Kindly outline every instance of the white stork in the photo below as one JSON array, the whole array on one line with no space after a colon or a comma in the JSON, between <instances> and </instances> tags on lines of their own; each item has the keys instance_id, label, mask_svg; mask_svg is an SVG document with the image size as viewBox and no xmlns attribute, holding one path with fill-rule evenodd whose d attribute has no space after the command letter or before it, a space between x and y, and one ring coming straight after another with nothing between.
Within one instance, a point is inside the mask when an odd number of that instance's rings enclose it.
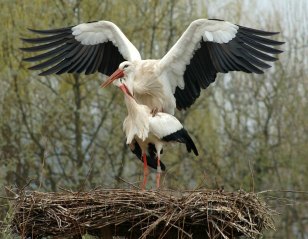
<instances>
[{"instance_id":1,"label":"white stork","mask_svg":"<svg viewBox=\"0 0 308 239\"><path fill-rule=\"evenodd\" d=\"M125 76L133 80L134 96L138 103L144 104L153 109L173 114L176 107L180 110L190 107L199 96L201 88L206 89L215 79L218 72L225 73L232 71L243 71L249 73L263 73L262 69L271 67L264 61L274 61L278 59L268 54L278 54L283 51L271 47L284 43L266 38L278 32L270 32L253 29L233 24L227 21L217 20L200 19L192 22L175 44L161 60L142 60L139 52L114 23L107 21L101 21L86 23L59 29L47 30L29 30L47 36L39 38L21 39L27 42L39 45L20 49L28 52L47 51L36 56L22 59L26 61L34 62L43 60L43 62L29 68L33 70L44 70L40 75L71 73L80 73L91 74L98 72L112 76L101 86L106 86L119 77Z\"/></svg>"},{"instance_id":2,"label":"white stork","mask_svg":"<svg viewBox=\"0 0 308 239\"><path fill-rule=\"evenodd\" d=\"M161 172L160 155L164 145L168 143L180 142L185 144L188 152L193 151L196 156L198 156L198 151L193 141L181 123L172 115L162 112L158 112L152 115L152 111L148 106L137 103L133 95L134 94L132 84L123 78L121 78L114 82L125 94L125 102L128 110L128 114L123 123L123 129L126 135L127 140L126 143L129 144L136 140L141 149L143 162L144 162L144 176L142 185L142 189L145 189L148 174L147 165L147 159L146 155L148 146L150 144L154 144L156 150L157 164L156 187L160 188L160 176Z\"/></svg>"}]
</instances>

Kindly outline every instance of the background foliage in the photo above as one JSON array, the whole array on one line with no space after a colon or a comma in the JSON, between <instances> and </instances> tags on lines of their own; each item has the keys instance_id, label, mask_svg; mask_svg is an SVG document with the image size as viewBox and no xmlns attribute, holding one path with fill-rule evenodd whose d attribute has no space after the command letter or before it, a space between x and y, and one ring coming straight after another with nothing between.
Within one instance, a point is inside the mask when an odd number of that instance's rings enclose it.
<instances>
[{"instance_id":1,"label":"background foliage","mask_svg":"<svg viewBox=\"0 0 308 239\"><path fill-rule=\"evenodd\" d=\"M159 58L164 55L193 19L201 18L216 18L225 19L245 26L281 32L276 39L287 42L282 48L286 51L265 75L237 73L219 75L215 83L205 91L193 106L187 112L177 112L177 115L196 141L200 154L198 158L185 152L185 147L175 146L165 150L163 157L168 169L162 182L166 188L190 189L200 186L211 188L223 187L227 190L270 191L261 195L281 214L276 217L277 232L267 232L266 238L308 238L307 196L308 182L308 103L308 59L307 20L308 5L306 1L250 1L240 0L218 1L152 0L146 1L120 0L72 0L68 1L26 0L1 0L0 62L0 184L5 195L4 186L22 187L26 185L30 189L45 191L58 191L62 187L74 190L80 190L98 187L122 187L119 177L136 184L141 180L141 163L135 159L126 146L122 126L126 111L121 93L111 87L105 91L99 88L104 76L97 74L88 76L70 75L39 77L37 72L26 70L31 64L20 61L25 55L18 49L25 46L19 38L34 36L25 29L46 29L67 26L89 21L105 19L116 23L141 52L143 58ZM0 198L0 220L7 221L9 215L7 201ZM153 179L149 187L155 187Z\"/></svg>"}]
</instances>

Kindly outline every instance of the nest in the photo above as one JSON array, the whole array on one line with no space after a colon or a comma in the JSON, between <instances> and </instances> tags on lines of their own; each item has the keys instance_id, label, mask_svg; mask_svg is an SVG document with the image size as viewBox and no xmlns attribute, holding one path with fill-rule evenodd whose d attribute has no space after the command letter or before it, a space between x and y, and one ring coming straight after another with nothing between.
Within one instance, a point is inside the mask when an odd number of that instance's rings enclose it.
<instances>
[{"instance_id":1,"label":"nest","mask_svg":"<svg viewBox=\"0 0 308 239\"><path fill-rule=\"evenodd\" d=\"M226 192L219 190L201 190L180 192L166 191L145 191L126 189L102 189L85 192L73 192L47 193L32 191L22 191L14 202L14 212L11 226L14 232L25 238L40 238L46 236L52 236L52 238L65 238L82 234L100 235L105 234L105 238L112 238L112 236L123 236L127 238L232 238L240 236L245 236L249 238L255 238L260 235L263 229L274 229L271 211L254 193L236 192Z\"/></svg>"}]
</instances>

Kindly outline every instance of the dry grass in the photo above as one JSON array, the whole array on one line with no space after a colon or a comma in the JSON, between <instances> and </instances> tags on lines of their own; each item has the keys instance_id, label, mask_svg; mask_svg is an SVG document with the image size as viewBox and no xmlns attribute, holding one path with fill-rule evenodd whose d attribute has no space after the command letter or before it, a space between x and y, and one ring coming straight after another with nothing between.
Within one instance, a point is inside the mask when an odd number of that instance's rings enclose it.
<instances>
[{"instance_id":1,"label":"dry grass","mask_svg":"<svg viewBox=\"0 0 308 239\"><path fill-rule=\"evenodd\" d=\"M169 191L145 191L126 189L102 189L85 192L75 192L45 193L34 191L22 191L14 202L14 213L11 228L24 238L31 236L37 238L43 236L51 236L55 238L63 238L88 233L94 235L102 234L107 229L114 235L130 238L162 238L166 237L181 238L233 238L244 235L249 238L259 237L264 229L274 229L271 211L254 193L236 192L225 192L217 190L202 190L179 192Z\"/></svg>"}]
</instances>

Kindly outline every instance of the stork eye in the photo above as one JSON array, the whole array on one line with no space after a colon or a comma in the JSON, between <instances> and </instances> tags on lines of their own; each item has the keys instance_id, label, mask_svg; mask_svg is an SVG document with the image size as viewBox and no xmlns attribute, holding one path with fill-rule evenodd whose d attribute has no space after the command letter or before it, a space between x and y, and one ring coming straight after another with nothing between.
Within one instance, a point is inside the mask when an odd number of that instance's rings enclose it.
<instances>
[{"instance_id":1,"label":"stork eye","mask_svg":"<svg viewBox=\"0 0 308 239\"><path fill-rule=\"evenodd\" d=\"M123 69L127 68L129 65L130 64L125 64L123 67Z\"/></svg>"}]
</instances>

